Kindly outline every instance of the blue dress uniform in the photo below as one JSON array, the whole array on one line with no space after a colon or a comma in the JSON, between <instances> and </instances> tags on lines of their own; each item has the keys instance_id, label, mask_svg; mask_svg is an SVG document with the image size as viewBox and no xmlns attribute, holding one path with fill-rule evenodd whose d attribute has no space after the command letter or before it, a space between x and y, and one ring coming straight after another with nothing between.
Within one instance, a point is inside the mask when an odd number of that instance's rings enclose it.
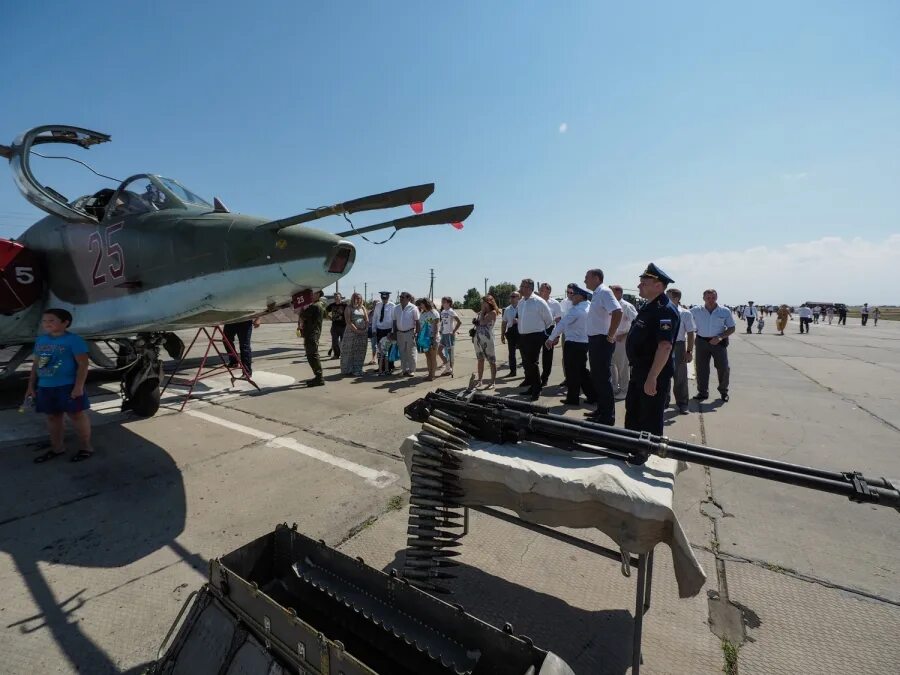
<instances>
[{"instance_id":1,"label":"blue dress uniform","mask_svg":"<svg viewBox=\"0 0 900 675\"><path fill-rule=\"evenodd\" d=\"M657 297L646 302L633 322L626 340L626 352L632 371L626 398L625 428L638 431L645 431L662 436L666 398L674 372L674 362L671 354L657 377L657 391L655 396L648 396L644 391L644 384L653 364L658 344L666 341L674 345L680 324L680 316L677 308L664 292ZM673 280L651 263L642 276L651 276L667 284Z\"/></svg>"}]
</instances>

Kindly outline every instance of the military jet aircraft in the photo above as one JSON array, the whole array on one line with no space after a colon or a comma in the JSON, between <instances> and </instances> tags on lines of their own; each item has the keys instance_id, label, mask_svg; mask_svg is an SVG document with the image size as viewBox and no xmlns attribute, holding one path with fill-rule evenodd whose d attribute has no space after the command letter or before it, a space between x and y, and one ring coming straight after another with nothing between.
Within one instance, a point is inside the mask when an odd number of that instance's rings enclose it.
<instances>
[{"instance_id":1,"label":"military jet aircraft","mask_svg":"<svg viewBox=\"0 0 900 675\"><path fill-rule=\"evenodd\" d=\"M473 212L472 204L423 213L421 205L434 191L434 184L420 185L343 202L277 220L232 213L216 198L212 204L172 179L148 173L133 175L116 186L71 200L34 178L29 161L33 146L57 143L88 148L111 140L106 134L68 125L46 125L29 130L8 146L0 146L0 156L8 158L18 189L29 202L48 213L15 241L0 239L0 346L20 346L2 372L7 376L29 357L43 310L50 306L66 308L74 315L72 329L90 341L92 361L102 368L122 370L123 407L143 416L154 415L159 406L162 365L159 350L164 347L173 358L180 356L184 346L173 331L236 321L310 301L314 292L335 283L350 271L356 258L355 246L345 238L391 227L398 229L462 222ZM417 214L374 225L331 233L304 225L327 216L350 213L410 205ZM115 361L99 347L103 343L114 346Z\"/></svg>"}]
</instances>

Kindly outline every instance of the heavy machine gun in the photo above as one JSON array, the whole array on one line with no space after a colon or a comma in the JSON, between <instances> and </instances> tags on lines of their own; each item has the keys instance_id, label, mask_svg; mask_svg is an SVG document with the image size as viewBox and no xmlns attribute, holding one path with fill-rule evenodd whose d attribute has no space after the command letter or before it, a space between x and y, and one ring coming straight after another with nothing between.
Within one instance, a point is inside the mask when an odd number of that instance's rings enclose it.
<instances>
[{"instance_id":1,"label":"heavy machine gun","mask_svg":"<svg viewBox=\"0 0 900 675\"><path fill-rule=\"evenodd\" d=\"M423 429L439 434L450 434L460 438L475 438L493 443L516 443L528 440L571 451L585 452L622 460L630 464L641 465L652 454L807 488L845 496L852 501L892 507L900 511L900 490L886 478L869 478L856 471L836 472L680 441L661 436L579 420L552 413L545 407L501 397L469 392L458 394L439 389L405 407L408 419L427 425Z\"/></svg>"}]
</instances>

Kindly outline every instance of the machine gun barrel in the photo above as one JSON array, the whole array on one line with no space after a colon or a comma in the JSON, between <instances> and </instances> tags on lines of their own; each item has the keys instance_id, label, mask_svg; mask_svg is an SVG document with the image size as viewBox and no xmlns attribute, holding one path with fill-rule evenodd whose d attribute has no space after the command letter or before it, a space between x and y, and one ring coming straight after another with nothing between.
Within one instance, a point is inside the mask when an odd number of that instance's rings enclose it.
<instances>
[{"instance_id":1,"label":"machine gun barrel","mask_svg":"<svg viewBox=\"0 0 900 675\"><path fill-rule=\"evenodd\" d=\"M845 496L854 501L880 504L900 509L900 491L886 478L868 478L857 472L836 472L670 439L666 437L574 419L552 413L545 407L499 397L476 393L466 398L439 389L407 407L406 413L412 419L423 422L435 410L450 414L461 421L463 430L478 438L497 443L533 440L569 450L583 451L622 460L632 464L643 464L650 454L701 464L710 467Z\"/></svg>"}]
</instances>

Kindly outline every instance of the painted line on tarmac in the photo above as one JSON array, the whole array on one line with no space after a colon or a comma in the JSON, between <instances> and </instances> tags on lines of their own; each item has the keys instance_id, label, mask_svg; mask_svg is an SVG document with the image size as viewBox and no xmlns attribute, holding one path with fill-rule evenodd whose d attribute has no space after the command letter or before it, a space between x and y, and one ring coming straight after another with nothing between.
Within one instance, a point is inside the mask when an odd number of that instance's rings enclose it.
<instances>
[{"instance_id":1,"label":"painted line on tarmac","mask_svg":"<svg viewBox=\"0 0 900 675\"><path fill-rule=\"evenodd\" d=\"M196 410L184 410L186 414L256 438L267 441L267 446L285 448L316 460L344 470L363 478L366 482L379 488L383 488L397 481L399 477L391 472L376 470L303 444L292 438L282 437L233 422Z\"/></svg>"}]
</instances>

